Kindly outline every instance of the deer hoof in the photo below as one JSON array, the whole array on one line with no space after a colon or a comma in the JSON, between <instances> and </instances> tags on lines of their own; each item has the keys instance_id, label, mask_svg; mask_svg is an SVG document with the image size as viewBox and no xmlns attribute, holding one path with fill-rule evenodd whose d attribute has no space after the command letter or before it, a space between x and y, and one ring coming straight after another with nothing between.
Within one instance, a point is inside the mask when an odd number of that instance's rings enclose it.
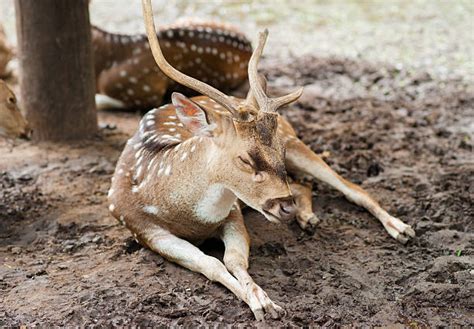
<instances>
[{"instance_id":1,"label":"deer hoof","mask_svg":"<svg viewBox=\"0 0 474 329\"><path fill-rule=\"evenodd\" d=\"M300 228L309 234L314 234L316 226L319 224L320 220L314 213L308 213L304 214L297 214L296 219Z\"/></svg>"},{"instance_id":2,"label":"deer hoof","mask_svg":"<svg viewBox=\"0 0 474 329\"><path fill-rule=\"evenodd\" d=\"M264 290L254 283L250 283L247 287L247 295L250 307L257 321L263 321L265 314L270 314L272 318L277 319L281 317L285 313L283 309L272 301L268 296Z\"/></svg>"},{"instance_id":3,"label":"deer hoof","mask_svg":"<svg viewBox=\"0 0 474 329\"><path fill-rule=\"evenodd\" d=\"M411 238L415 237L416 234L412 227L406 224L397 218L391 216L384 224L385 228L390 235L398 241L403 244L407 243Z\"/></svg>"},{"instance_id":4,"label":"deer hoof","mask_svg":"<svg viewBox=\"0 0 474 329\"><path fill-rule=\"evenodd\" d=\"M415 237L417 235L411 226L407 226L405 229L400 232L398 232L398 234L396 237L397 240L403 244L406 244L410 239Z\"/></svg>"}]
</instances>

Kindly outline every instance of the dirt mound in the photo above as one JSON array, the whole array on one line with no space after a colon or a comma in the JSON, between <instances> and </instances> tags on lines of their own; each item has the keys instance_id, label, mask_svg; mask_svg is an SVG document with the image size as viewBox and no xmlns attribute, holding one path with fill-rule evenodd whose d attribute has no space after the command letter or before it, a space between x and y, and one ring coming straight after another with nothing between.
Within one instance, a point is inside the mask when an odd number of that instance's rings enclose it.
<instances>
[{"instance_id":1,"label":"dirt mound","mask_svg":"<svg viewBox=\"0 0 474 329\"><path fill-rule=\"evenodd\" d=\"M363 210L345 200L342 195L319 183L314 183L314 206L321 223L313 236L305 234L293 223L281 226L269 223L253 211L246 211L245 216L252 239L250 274L287 313L281 320L266 320L269 326L315 326L336 327L349 324L374 326L396 324L413 327L473 325L473 250L474 236L472 232L474 171L472 151L474 88L460 80L436 81L426 73L402 71L390 66L342 59L304 57L286 62L267 59L262 63L270 81L270 90L277 94L303 84L306 88L301 100L283 113L294 125L300 137L317 152L327 151L327 162L341 174L369 190L394 215L414 226L418 236L404 247L391 239L376 220ZM231 324L256 325L249 309L221 286L166 261L135 243L127 232L107 212L106 195L114 164L127 138L137 125L137 117L129 114L100 113L100 122L118 129L103 130L97 139L81 145L20 145L11 153L6 145L1 147L0 201L0 325L137 325L142 326ZM209 241L202 248L208 253L222 258L223 244Z\"/></svg>"}]
</instances>

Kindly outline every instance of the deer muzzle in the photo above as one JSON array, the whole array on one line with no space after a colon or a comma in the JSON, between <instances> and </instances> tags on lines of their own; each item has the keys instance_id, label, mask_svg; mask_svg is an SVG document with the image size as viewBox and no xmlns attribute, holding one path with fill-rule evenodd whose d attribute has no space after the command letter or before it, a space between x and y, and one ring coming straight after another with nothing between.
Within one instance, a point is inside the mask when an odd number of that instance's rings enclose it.
<instances>
[{"instance_id":1,"label":"deer muzzle","mask_svg":"<svg viewBox=\"0 0 474 329\"><path fill-rule=\"evenodd\" d=\"M30 140L32 135L33 131L27 123L21 133L20 131L19 138L26 140Z\"/></svg>"},{"instance_id":2,"label":"deer muzzle","mask_svg":"<svg viewBox=\"0 0 474 329\"><path fill-rule=\"evenodd\" d=\"M262 208L265 213L269 214L278 219L287 220L294 218L296 211L296 207L293 196L278 198L268 200L263 204Z\"/></svg>"}]
</instances>

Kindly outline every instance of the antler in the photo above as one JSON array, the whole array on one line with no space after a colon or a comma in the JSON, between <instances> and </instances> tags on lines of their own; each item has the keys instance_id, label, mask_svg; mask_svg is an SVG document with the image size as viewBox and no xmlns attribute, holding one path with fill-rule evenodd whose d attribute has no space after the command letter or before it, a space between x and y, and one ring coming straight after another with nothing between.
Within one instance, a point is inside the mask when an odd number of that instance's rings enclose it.
<instances>
[{"instance_id":1,"label":"antler","mask_svg":"<svg viewBox=\"0 0 474 329\"><path fill-rule=\"evenodd\" d=\"M259 34L258 44L251 57L249 62L248 69L249 80L251 92L258 104L261 111L268 112L276 112L277 109L294 101L302 95L303 88L299 88L290 94L275 98L269 98L266 94L262 85L262 79L259 79L258 68L258 63L263 51L269 31L266 29Z\"/></svg>"},{"instance_id":2,"label":"antler","mask_svg":"<svg viewBox=\"0 0 474 329\"><path fill-rule=\"evenodd\" d=\"M152 11L151 0L142 0L142 4L146 30L152 53L157 64L163 73L173 80L198 92L209 97L224 107L235 117L239 116L236 106L227 95L213 87L196 79L184 74L172 67L164 57L160 47L156 32Z\"/></svg>"}]
</instances>

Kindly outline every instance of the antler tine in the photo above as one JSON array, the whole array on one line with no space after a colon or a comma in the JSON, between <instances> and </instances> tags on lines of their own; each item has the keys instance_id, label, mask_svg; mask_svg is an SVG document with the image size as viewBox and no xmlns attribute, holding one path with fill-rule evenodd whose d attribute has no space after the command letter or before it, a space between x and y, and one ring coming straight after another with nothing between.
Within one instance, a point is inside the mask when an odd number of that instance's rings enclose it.
<instances>
[{"instance_id":1,"label":"antler tine","mask_svg":"<svg viewBox=\"0 0 474 329\"><path fill-rule=\"evenodd\" d=\"M289 94L275 98L270 99L269 101L270 105L268 110L271 111L275 111L281 107L291 103L297 100L301 95L303 91L303 87L301 87Z\"/></svg>"},{"instance_id":2,"label":"antler tine","mask_svg":"<svg viewBox=\"0 0 474 329\"><path fill-rule=\"evenodd\" d=\"M269 112L276 112L277 109L294 101L300 97L303 91L303 88L299 88L290 94L275 98L269 98L266 94L262 83L263 79L259 79L258 68L258 63L263 51L268 35L268 30L266 29L259 34L259 39L258 44L253 53L249 62L248 71L250 86L252 94L262 111Z\"/></svg>"},{"instance_id":3,"label":"antler tine","mask_svg":"<svg viewBox=\"0 0 474 329\"><path fill-rule=\"evenodd\" d=\"M238 116L235 104L230 100L228 96L215 88L192 77L188 76L177 70L167 62L161 50L157 36L152 11L151 0L142 0L142 6L146 30L152 53L155 60L160 69L170 78L175 81L200 93L209 97L227 109L234 117Z\"/></svg>"},{"instance_id":4,"label":"antler tine","mask_svg":"<svg viewBox=\"0 0 474 329\"><path fill-rule=\"evenodd\" d=\"M265 110L266 106L267 106L268 98L265 93L264 89L260 82L258 71L258 63L263 51L268 35L268 29L263 30L265 31L259 33L259 38L257 46L253 52L248 65L248 73L249 81L251 92L261 110Z\"/></svg>"}]
</instances>

